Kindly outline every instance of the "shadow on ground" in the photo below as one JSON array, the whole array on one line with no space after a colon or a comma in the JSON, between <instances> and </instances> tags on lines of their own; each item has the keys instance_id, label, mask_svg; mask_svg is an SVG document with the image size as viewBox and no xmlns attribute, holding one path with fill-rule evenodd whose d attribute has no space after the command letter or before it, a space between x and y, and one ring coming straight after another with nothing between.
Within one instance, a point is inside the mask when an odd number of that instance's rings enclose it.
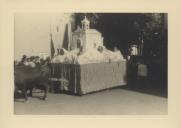
<instances>
[{"instance_id":1,"label":"shadow on ground","mask_svg":"<svg viewBox=\"0 0 181 128\"><path fill-rule=\"evenodd\" d=\"M141 92L139 93L144 93L156 96L163 97L167 98L168 97L167 86L168 85L158 82L151 82L145 81L147 82L142 82L136 81L138 82L130 83L129 84L125 86L118 87L116 88L124 89L132 91Z\"/></svg>"}]
</instances>

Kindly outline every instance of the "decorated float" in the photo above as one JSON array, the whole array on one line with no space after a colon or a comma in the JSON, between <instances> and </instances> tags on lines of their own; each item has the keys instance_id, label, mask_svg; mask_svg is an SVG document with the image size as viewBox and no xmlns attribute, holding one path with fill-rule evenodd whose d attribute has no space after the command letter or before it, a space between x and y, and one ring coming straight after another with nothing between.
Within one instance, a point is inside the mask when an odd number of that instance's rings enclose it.
<instances>
[{"instance_id":1,"label":"decorated float","mask_svg":"<svg viewBox=\"0 0 181 128\"><path fill-rule=\"evenodd\" d=\"M54 81L56 84L58 81L59 91L66 91L71 92L75 94L80 94L80 95L89 93L110 88L119 86L126 85L126 61L119 50L111 51L106 48L103 43L103 38L100 32L95 29L91 29L89 20L85 17L81 22L82 27L78 27L75 31L71 33L71 40L68 44L67 50L63 48L57 50L57 54L52 58L51 63L51 76L50 80ZM55 86L54 83L52 86L53 91Z\"/></svg>"}]
</instances>

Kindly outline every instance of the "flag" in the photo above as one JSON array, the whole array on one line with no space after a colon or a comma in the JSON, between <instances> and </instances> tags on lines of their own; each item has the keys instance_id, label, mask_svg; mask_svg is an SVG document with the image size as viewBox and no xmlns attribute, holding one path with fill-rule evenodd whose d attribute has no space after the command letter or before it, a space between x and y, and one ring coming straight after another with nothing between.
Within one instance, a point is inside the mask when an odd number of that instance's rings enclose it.
<instances>
[{"instance_id":1,"label":"flag","mask_svg":"<svg viewBox=\"0 0 181 128\"><path fill-rule=\"evenodd\" d=\"M71 38L72 33L71 22L69 20L68 25L68 50L70 50L70 47L72 43L71 41L72 37Z\"/></svg>"},{"instance_id":2,"label":"flag","mask_svg":"<svg viewBox=\"0 0 181 128\"><path fill-rule=\"evenodd\" d=\"M51 33L50 46L51 58L53 58L55 53L54 45L52 37L52 35Z\"/></svg>"}]
</instances>

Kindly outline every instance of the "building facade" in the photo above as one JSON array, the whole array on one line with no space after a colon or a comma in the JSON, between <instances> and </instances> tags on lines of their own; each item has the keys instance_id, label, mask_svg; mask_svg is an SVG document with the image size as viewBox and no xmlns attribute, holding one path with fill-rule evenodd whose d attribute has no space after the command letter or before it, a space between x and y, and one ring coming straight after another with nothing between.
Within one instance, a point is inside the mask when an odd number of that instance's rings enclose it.
<instances>
[{"instance_id":1,"label":"building facade","mask_svg":"<svg viewBox=\"0 0 181 128\"><path fill-rule=\"evenodd\" d=\"M76 30L72 33L72 42L70 42L70 50L73 50L82 48L83 51L90 50L94 48L97 48L99 46L103 46L103 38L101 33L95 29L91 29L90 26L90 22L86 17L85 15L85 17L81 22L81 27L78 26Z\"/></svg>"}]
</instances>

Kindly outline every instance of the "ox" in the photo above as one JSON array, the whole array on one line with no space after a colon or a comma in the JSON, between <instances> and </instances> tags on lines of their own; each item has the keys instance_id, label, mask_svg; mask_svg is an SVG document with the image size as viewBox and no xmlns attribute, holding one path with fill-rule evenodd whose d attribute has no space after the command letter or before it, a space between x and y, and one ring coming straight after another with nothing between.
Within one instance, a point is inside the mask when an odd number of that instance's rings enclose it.
<instances>
[{"instance_id":1,"label":"ox","mask_svg":"<svg viewBox=\"0 0 181 128\"><path fill-rule=\"evenodd\" d=\"M21 90L25 98L25 103L28 100L27 91L30 90L30 96L32 96L32 92L33 88L35 88L40 89L44 91L44 95L42 99L45 100L47 96L47 94L49 83L48 79L49 77L49 67L47 66L39 66L32 68L33 67L21 66L15 66L14 74L15 78L15 93L17 90Z\"/></svg>"}]
</instances>

